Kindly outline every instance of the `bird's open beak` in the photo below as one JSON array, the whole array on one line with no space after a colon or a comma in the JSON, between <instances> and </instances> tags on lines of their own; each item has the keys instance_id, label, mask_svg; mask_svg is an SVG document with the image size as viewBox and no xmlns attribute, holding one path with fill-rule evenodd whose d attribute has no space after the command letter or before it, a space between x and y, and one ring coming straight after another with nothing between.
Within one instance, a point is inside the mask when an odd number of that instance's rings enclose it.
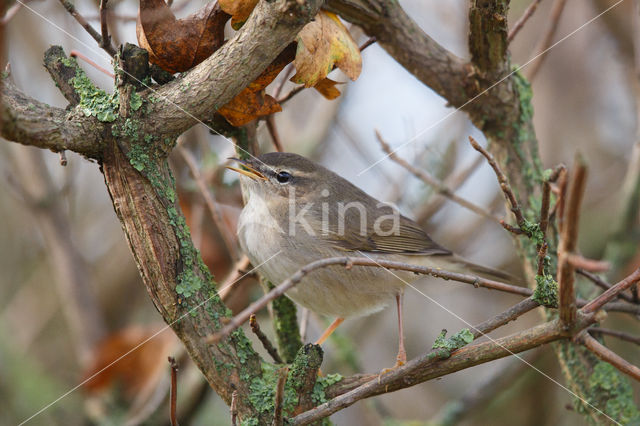
<instances>
[{"instance_id":1,"label":"bird's open beak","mask_svg":"<svg viewBox=\"0 0 640 426\"><path fill-rule=\"evenodd\" d=\"M228 169L239 173L249 177L254 180L267 180L267 178L260 172L253 167L246 161L235 158L230 158L236 161L243 165L247 170L245 170L229 166L224 166Z\"/></svg>"}]
</instances>

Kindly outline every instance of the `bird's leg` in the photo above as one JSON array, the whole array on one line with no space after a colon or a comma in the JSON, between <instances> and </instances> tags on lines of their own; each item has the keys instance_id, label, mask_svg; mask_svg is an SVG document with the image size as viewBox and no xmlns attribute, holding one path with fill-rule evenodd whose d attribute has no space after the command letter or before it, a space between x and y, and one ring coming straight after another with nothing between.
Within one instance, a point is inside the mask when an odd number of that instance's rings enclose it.
<instances>
[{"instance_id":1,"label":"bird's leg","mask_svg":"<svg viewBox=\"0 0 640 426\"><path fill-rule=\"evenodd\" d=\"M406 353L404 345L403 320L403 300L404 292L402 291L396 294L396 298L398 319L398 326L399 342L396 366L397 367L401 366L405 364L407 359Z\"/></svg>"},{"instance_id":2,"label":"bird's leg","mask_svg":"<svg viewBox=\"0 0 640 426\"><path fill-rule=\"evenodd\" d=\"M315 343L315 344L320 345L326 341L326 340L335 330L344 320L344 318L336 318L336 320L325 330L321 336Z\"/></svg>"}]
</instances>

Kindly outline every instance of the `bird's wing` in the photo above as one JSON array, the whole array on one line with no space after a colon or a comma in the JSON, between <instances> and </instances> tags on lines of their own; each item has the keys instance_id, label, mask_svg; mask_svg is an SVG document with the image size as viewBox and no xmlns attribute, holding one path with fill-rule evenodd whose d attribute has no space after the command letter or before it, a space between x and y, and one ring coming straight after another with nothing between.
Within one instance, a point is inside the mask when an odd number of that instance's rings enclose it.
<instances>
[{"instance_id":1,"label":"bird's wing","mask_svg":"<svg viewBox=\"0 0 640 426\"><path fill-rule=\"evenodd\" d=\"M389 222L386 226L381 225L377 227L369 224L364 232L360 232L360 226L346 226L345 232L333 234L330 238L336 247L347 251L357 251L402 254L443 255L450 255L451 251L441 246L434 241L412 220L399 214L394 230Z\"/></svg>"}]
</instances>

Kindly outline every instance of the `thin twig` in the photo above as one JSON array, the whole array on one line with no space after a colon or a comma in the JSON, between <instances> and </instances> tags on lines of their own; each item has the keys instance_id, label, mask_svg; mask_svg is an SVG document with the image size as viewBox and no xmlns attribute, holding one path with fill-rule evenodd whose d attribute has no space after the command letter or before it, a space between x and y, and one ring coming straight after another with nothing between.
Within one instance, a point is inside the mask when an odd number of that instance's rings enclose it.
<instances>
[{"instance_id":1,"label":"thin twig","mask_svg":"<svg viewBox=\"0 0 640 426\"><path fill-rule=\"evenodd\" d=\"M417 168L398 156L384 139L379 131L375 129L375 133L383 151L387 154L389 158L431 187L435 189L437 193L448 198L452 201L483 217L487 218L497 223L500 223L500 219L492 215L487 211L481 207L457 195L440 181L427 172Z\"/></svg>"},{"instance_id":2,"label":"thin twig","mask_svg":"<svg viewBox=\"0 0 640 426\"><path fill-rule=\"evenodd\" d=\"M274 405L274 415L272 425L275 426L284 426L283 417L283 410L284 390L285 384L287 379L288 367L283 367L277 371L278 379L276 389Z\"/></svg>"},{"instance_id":3,"label":"thin twig","mask_svg":"<svg viewBox=\"0 0 640 426\"><path fill-rule=\"evenodd\" d=\"M535 51L534 57L537 58L528 69L526 76L529 81L533 81L545 59L548 53L547 51L553 42L553 39L558 27L559 21L565 6L567 0L556 0L553 5L549 25L545 34Z\"/></svg>"},{"instance_id":4,"label":"thin twig","mask_svg":"<svg viewBox=\"0 0 640 426\"><path fill-rule=\"evenodd\" d=\"M237 426L237 413L238 415L237 406L237 401L238 391L234 390L232 393L230 408L231 420L231 425L233 426Z\"/></svg>"},{"instance_id":5,"label":"thin twig","mask_svg":"<svg viewBox=\"0 0 640 426\"><path fill-rule=\"evenodd\" d=\"M477 157L470 165L455 175L444 180L444 185L450 188L453 193L460 188L485 160L481 157ZM429 200L428 204L424 205L416 215L419 224L424 219L429 218L438 211L439 211L443 203L446 199L446 197L438 196L440 197L433 197Z\"/></svg>"},{"instance_id":6,"label":"thin twig","mask_svg":"<svg viewBox=\"0 0 640 426\"><path fill-rule=\"evenodd\" d=\"M15 16L20 9L22 5L22 4L27 3L31 0L24 0L26 1L15 2L12 6L8 8L4 15L0 20L0 26L4 26L8 24L11 19Z\"/></svg>"},{"instance_id":7,"label":"thin twig","mask_svg":"<svg viewBox=\"0 0 640 426\"><path fill-rule=\"evenodd\" d=\"M292 98L307 87L304 86L304 84L293 89L289 92L283 97L279 99L277 99L277 102L282 105L283 104Z\"/></svg>"},{"instance_id":8,"label":"thin twig","mask_svg":"<svg viewBox=\"0 0 640 426\"><path fill-rule=\"evenodd\" d=\"M278 133L275 123L274 115L270 113L266 118L265 122L275 148L279 152L284 152L283 146Z\"/></svg>"},{"instance_id":9,"label":"thin twig","mask_svg":"<svg viewBox=\"0 0 640 426\"><path fill-rule=\"evenodd\" d=\"M171 374L170 397L170 421L172 426L178 426L176 405L177 403L177 376L178 366L174 357L167 357L170 365Z\"/></svg>"},{"instance_id":10,"label":"thin twig","mask_svg":"<svg viewBox=\"0 0 640 426\"><path fill-rule=\"evenodd\" d=\"M596 311L615 298L621 293L635 284L640 281L640 267L631 274L617 283L600 295L591 301L580 310L584 313L590 313Z\"/></svg>"},{"instance_id":11,"label":"thin twig","mask_svg":"<svg viewBox=\"0 0 640 426\"><path fill-rule=\"evenodd\" d=\"M517 34L523 27L525 23L526 23L536 10L541 0L534 0L527 8L523 14L516 22L513 26L511 30L509 31L507 40L510 44Z\"/></svg>"},{"instance_id":12,"label":"thin twig","mask_svg":"<svg viewBox=\"0 0 640 426\"><path fill-rule=\"evenodd\" d=\"M110 42L103 46L103 42L102 37L87 21L76 9L73 3L68 0L59 0L63 6L76 20L89 34L98 44L101 47L112 57L115 57L116 53L116 50Z\"/></svg>"},{"instance_id":13,"label":"thin twig","mask_svg":"<svg viewBox=\"0 0 640 426\"><path fill-rule=\"evenodd\" d=\"M589 280L599 287L606 291L612 287L612 285L606 282L602 279L596 275L588 271L579 268L575 271ZM625 293L619 293L617 297L622 299L630 303L635 303L632 297Z\"/></svg>"},{"instance_id":14,"label":"thin twig","mask_svg":"<svg viewBox=\"0 0 640 426\"><path fill-rule=\"evenodd\" d=\"M597 273L601 272L605 272L609 270L611 266L610 262L591 259L586 258L582 255L573 253L568 255L567 261L576 268L580 268L586 271Z\"/></svg>"},{"instance_id":15,"label":"thin twig","mask_svg":"<svg viewBox=\"0 0 640 426\"><path fill-rule=\"evenodd\" d=\"M621 340L633 343L640 346L640 336L630 334L625 332L603 328L597 327L587 329L588 332L592 334L599 334L606 335L618 338Z\"/></svg>"},{"instance_id":16,"label":"thin twig","mask_svg":"<svg viewBox=\"0 0 640 426\"><path fill-rule=\"evenodd\" d=\"M235 241L229 230L229 227L225 225L221 210L218 204L211 193L198 167L197 162L193 154L180 144L177 147L177 148L187 165L193 178L197 185L199 190L203 197L212 218L223 240L230 257L234 260L238 261L238 253L235 245Z\"/></svg>"},{"instance_id":17,"label":"thin twig","mask_svg":"<svg viewBox=\"0 0 640 426\"><path fill-rule=\"evenodd\" d=\"M80 59L84 61L98 70L105 74L111 78L115 78L115 75L108 70L102 67L77 50L71 50L70 53L70 57L72 57Z\"/></svg>"},{"instance_id":18,"label":"thin twig","mask_svg":"<svg viewBox=\"0 0 640 426\"><path fill-rule=\"evenodd\" d=\"M559 290L559 315L563 324L568 327L572 326L577 318L577 314L575 290L575 267L568 257L576 251L579 223L579 218L580 208L586 184L586 166L581 156L577 156L569 187L567 199L567 208L564 217L564 227L560 239L560 243L558 249L558 265L557 278Z\"/></svg>"},{"instance_id":19,"label":"thin twig","mask_svg":"<svg viewBox=\"0 0 640 426\"><path fill-rule=\"evenodd\" d=\"M256 319L256 315L254 314L250 315L249 323L252 331L258 338L262 344L265 349L277 364L285 364L279 355L277 349L273 345L266 335L262 331Z\"/></svg>"},{"instance_id":20,"label":"thin twig","mask_svg":"<svg viewBox=\"0 0 640 426\"><path fill-rule=\"evenodd\" d=\"M231 270L228 275L225 279L219 286L218 294L221 298L224 302L231 292L231 291L245 274L245 270L246 270L250 263L249 259L246 255L242 255L244 256L234 264Z\"/></svg>"},{"instance_id":21,"label":"thin twig","mask_svg":"<svg viewBox=\"0 0 640 426\"><path fill-rule=\"evenodd\" d=\"M539 247L537 255L537 275L542 276L545 274L545 264L548 248L548 244L545 240L543 243L539 245Z\"/></svg>"},{"instance_id":22,"label":"thin twig","mask_svg":"<svg viewBox=\"0 0 640 426\"><path fill-rule=\"evenodd\" d=\"M523 228L525 221L516 198L509 184L506 176L503 172L493 156L478 143L473 137L469 136L469 140L473 148L485 157L495 172L501 188L511 206L511 209L516 219L516 222L521 229Z\"/></svg>"},{"instance_id":23,"label":"thin twig","mask_svg":"<svg viewBox=\"0 0 640 426\"><path fill-rule=\"evenodd\" d=\"M333 265L343 265L349 268L353 266L382 267L397 270L402 270L470 284L476 287L481 287L503 291L529 297L532 293L531 289L511 285L475 276L444 271L440 269L399 262L378 260L367 258L333 257L311 262L299 270L282 283L273 289L230 320L230 322L218 332L205 338L207 343L216 343L248 320L251 315L263 308L270 302L298 284L305 276L316 269L327 267Z\"/></svg>"},{"instance_id":24,"label":"thin twig","mask_svg":"<svg viewBox=\"0 0 640 426\"><path fill-rule=\"evenodd\" d=\"M108 32L107 17L107 4L108 0L100 0L100 4L99 8L101 28L101 37L102 39L100 45L101 48L106 48L111 43L111 39Z\"/></svg>"},{"instance_id":25,"label":"thin twig","mask_svg":"<svg viewBox=\"0 0 640 426\"><path fill-rule=\"evenodd\" d=\"M282 80L281 80L279 85L276 88L272 94L273 98L278 99L278 98L284 87L284 86L289 80L292 76L295 70L294 64L290 63L285 69Z\"/></svg>"},{"instance_id":26,"label":"thin twig","mask_svg":"<svg viewBox=\"0 0 640 426\"><path fill-rule=\"evenodd\" d=\"M63 150L59 152L59 161L61 166L67 166L68 162L66 155L66 151L64 150Z\"/></svg>"},{"instance_id":27,"label":"thin twig","mask_svg":"<svg viewBox=\"0 0 640 426\"><path fill-rule=\"evenodd\" d=\"M373 44L377 42L377 38L374 36L372 37L371 37L361 45L359 49L360 51L361 52Z\"/></svg>"},{"instance_id":28,"label":"thin twig","mask_svg":"<svg viewBox=\"0 0 640 426\"><path fill-rule=\"evenodd\" d=\"M628 375L638 381L640 381L640 368L630 363L599 342L588 333L584 331L575 337L577 341L581 343L599 358L615 367L621 372Z\"/></svg>"},{"instance_id":29,"label":"thin twig","mask_svg":"<svg viewBox=\"0 0 640 426\"><path fill-rule=\"evenodd\" d=\"M474 327L472 331L475 339L492 331L516 319L526 313L540 306L538 302L530 298L527 298L502 313L495 316L495 317L481 323Z\"/></svg>"}]
</instances>

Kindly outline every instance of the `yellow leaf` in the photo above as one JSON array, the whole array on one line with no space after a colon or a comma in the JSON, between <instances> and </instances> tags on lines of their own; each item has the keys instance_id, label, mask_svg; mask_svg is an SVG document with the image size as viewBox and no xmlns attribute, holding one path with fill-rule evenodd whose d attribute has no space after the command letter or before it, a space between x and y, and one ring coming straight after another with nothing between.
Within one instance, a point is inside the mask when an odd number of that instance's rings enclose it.
<instances>
[{"instance_id":1,"label":"yellow leaf","mask_svg":"<svg viewBox=\"0 0 640 426\"><path fill-rule=\"evenodd\" d=\"M322 10L316 17L314 21L306 25L300 32L296 40L298 44L294 63L297 71L292 80L307 87L314 86L331 72L335 66L341 69L350 79L355 80L361 72L362 62L359 48L347 30L336 15Z\"/></svg>"}]
</instances>

